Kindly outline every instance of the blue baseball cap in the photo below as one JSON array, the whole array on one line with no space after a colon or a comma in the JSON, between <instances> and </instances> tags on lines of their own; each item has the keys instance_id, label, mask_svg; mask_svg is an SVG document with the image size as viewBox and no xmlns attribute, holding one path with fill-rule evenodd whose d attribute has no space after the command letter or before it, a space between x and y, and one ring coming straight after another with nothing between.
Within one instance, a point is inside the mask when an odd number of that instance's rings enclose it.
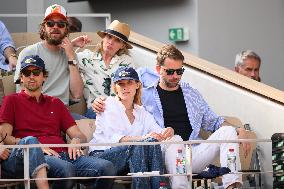
<instances>
[{"instance_id":1,"label":"blue baseball cap","mask_svg":"<svg viewBox=\"0 0 284 189\"><path fill-rule=\"evenodd\" d=\"M43 60L37 55L29 55L31 56L26 56L21 62L21 66L20 71L21 71L26 68L30 66L34 66L39 68L43 70L45 70L45 65Z\"/></svg>"},{"instance_id":2,"label":"blue baseball cap","mask_svg":"<svg viewBox=\"0 0 284 189\"><path fill-rule=\"evenodd\" d=\"M113 82L115 83L121 80L131 80L140 81L139 78L138 74L135 70L134 68L130 67L119 67L114 74L112 80L113 78Z\"/></svg>"}]
</instances>

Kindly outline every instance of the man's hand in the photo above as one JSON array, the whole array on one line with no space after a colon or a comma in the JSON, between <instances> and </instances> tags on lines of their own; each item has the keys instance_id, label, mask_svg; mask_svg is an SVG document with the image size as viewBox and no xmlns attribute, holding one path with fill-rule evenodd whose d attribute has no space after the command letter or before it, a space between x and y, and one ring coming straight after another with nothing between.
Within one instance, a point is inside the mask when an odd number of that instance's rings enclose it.
<instances>
[{"instance_id":1,"label":"man's hand","mask_svg":"<svg viewBox=\"0 0 284 189\"><path fill-rule=\"evenodd\" d=\"M142 139L145 139L150 138L150 137L155 139L159 141L160 142L166 139L160 134L153 132L151 132L147 134L143 136L142 135Z\"/></svg>"},{"instance_id":2,"label":"man's hand","mask_svg":"<svg viewBox=\"0 0 284 189\"><path fill-rule=\"evenodd\" d=\"M10 150L8 149L0 149L0 158L1 160L5 160L9 157L10 153Z\"/></svg>"},{"instance_id":3,"label":"man's hand","mask_svg":"<svg viewBox=\"0 0 284 189\"><path fill-rule=\"evenodd\" d=\"M59 158L60 156L57 152L48 147L46 147L42 148L42 149L45 155L46 154L50 156L54 156Z\"/></svg>"},{"instance_id":4,"label":"man's hand","mask_svg":"<svg viewBox=\"0 0 284 189\"><path fill-rule=\"evenodd\" d=\"M92 106L92 107L95 113L96 112L98 114L102 112L104 112L105 108L105 103L106 97L101 96L97 98L96 98L93 103Z\"/></svg>"},{"instance_id":5,"label":"man's hand","mask_svg":"<svg viewBox=\"0 0 284 189\"><path fill-rule=\"evenodd\" d=\"M237 129L238 135L238 139L249 139L248 132L243 128L239 128ZM251 144L247 142L242 142L241 144L243 148L245 158L246 158L251 149Z\"/></svg>"},{"instance_id":6,"label":"man's hand","mask_svg":"<svg viewBox=\"0 0 284 189\"><path fill-rule=\"evenodd\" d=\"M174 131L172 127L168 127L164 129L163 130L161 133L162 137L167 140L168 139L172 138L174 135Z\"/></svg>"},{"instance_id":7,"label":"man's hand","mask_svg":"<svg viewBox=\"0 0 284 189\"><path fill-rule=\"evenodd\" d=\"M71 42L74 47L78 47L82 48L86 45L92 42L92 41L87 35L83 35L78 37L77 37L72 40Z\"/></svg>"},{"instance_id":8,"label":"man's hand","mask_svg":"<svg viewBox=\"0 0 284 189\"><path fill-rule=\"evenodd\" d=\"M13 70L16 68L17 61L17 57L15 56L9 56L8 60L10 69Z\"/></svg>"},{"instance_id":9,"label":"man's hand","mask_svg":"<svg viewBox=\"0 0 284 189\"><path fill-rule=\"evenodd\" d=\"M68 39L70 38L65 37L62 41L62 42L59 46L64 49L67 57L69 61L71 61L75 59L76 57L76 55L73 49L73 46L70 40Z\"/></svg>"},{"instance_id":10,"label":"man's hand","mask_svg":"<svg viewBox=\"0 0 284 189\"><path fill-rule=\"evenodd\" d=\"M76 160L76 158L82 155L84 155L83 151L79 148L81 147L69 147L68 150L69 158L72 159ZM69 143L72 144L80 144L80 139L78 138L72 138L71 142Z\"/></svg>"}]
</instances>

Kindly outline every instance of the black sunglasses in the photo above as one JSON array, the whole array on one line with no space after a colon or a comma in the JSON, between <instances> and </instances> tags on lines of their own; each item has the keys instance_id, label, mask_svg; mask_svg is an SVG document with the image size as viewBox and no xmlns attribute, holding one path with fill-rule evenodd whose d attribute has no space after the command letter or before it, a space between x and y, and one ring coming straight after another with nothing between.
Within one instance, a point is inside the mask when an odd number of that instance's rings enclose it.
<instances>
[{"instance_id":1,"label":"black sunglasses","mask_svg":"<svg viewBox=\"0 0 284 189\"><path fill-rule=\"evenodd\" d=\"M22 74L26 77L30 77L32 73L34 76L39 76L42 71L41 69L35 69L31 70L25 69L23 71L22 69Z\"/></svg>"},{"instance_id":2,"label":"black sunglasses","mask_svg":"<svg viewBox=\"0 0 284 189\"><path fill-rule=\"evenodd\" d=\"M46 20L46 25L49 27L54 27L55 25L55 24L60 28L65 28L67 26L67 22L63 21L58 21L48 20L47 22Z\"/></svg>"},{"instance_id":3,"label":"black sunglasses","mask_svg":"<svg viewBox=\"0 0 284 189\"><path fill-rule=\"evenodd\" d=\"M162 68L166 71L167 75L173 75L176 71L177 75L182 75L184 73L185 69L184 68L174 69L168 69Z\"/></svg>"}]
</instances>

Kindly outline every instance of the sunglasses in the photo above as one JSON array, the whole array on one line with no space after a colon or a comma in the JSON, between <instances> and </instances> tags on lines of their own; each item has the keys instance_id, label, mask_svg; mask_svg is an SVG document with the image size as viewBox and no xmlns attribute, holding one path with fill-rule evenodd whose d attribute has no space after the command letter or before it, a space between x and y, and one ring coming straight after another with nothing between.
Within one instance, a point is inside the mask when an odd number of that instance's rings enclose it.
<instances>
[{"instance_id":1,"label":"sunglasses","mask_svg":"<svg viewBox=\"0 0 284 189\"><path fill-rule=\"evenodd\" d=\"M168 69L162 68L166 71L167 75L173 75L176 71L177 75L182 75L184 73L185 69L184 68L174 69Z\"/></svg>"},{"instance_id":2,"label":"sunglasses","mask_svg":"<svg viewBox=\"0 0 284 189\"><path fill-rule=\"evenodd\" d=\"M22 69L22 74L26 77L30 77L32 73L34 76L39 76L42 71L43 70L38 69L28 70L29 69L24 69L23 71Z\"/></svg>"},{"instance_id":3,"label":"sunglasses","mask_svg":"<svg viewBox=\"0 0 284 189\"><path fill-rule=\"evenodd\" d=\"M56 23L57 27L61 28L65 28L67 25L68 24L64 21L58 21L48 20L47 22L46 20L46 25L49 27L54 27Z\"/></svg>"}]
</instances>

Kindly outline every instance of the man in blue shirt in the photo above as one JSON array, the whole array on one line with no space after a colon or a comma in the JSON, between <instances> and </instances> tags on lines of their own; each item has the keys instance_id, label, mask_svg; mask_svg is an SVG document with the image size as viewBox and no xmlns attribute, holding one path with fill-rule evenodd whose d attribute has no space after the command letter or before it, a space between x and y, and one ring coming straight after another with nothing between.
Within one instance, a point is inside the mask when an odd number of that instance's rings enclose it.
<instances>
[{"instance_id":1,"label":"man in blue shirt","mask_svg":"<svg viewBox=\"0 0 284 189\"><path fill-rule=\"evenodd\" d=\"M0 69L1 69L9 71L16 67L17 59L15 47L11 37L6 27L3 22L0 21Z\"/></svg>"},{"instance_id":2,"label":"man in blue shirt","mask_svg":"<svg viewBox=\"0 0 284 189\"><path fill-rule=\"evenodd\" d=\"M17 61L17 57L15 47L11 37L6 27L3 22L0 21L0 67L1 75L6 72L14 69L16 65ZM3 96L4 96L4 90L2 80L1 78L0 83L0 104L1 104Z\"/></svg>"},{"instance_id":3,"label":"man in blue shirt","mask_svg":"<svg viewBox=\"0 0 284 189\"><path fill-rule=\"evenodd\" d=\"M173 45L164 45L157 54L157 60L156 69L157 73L145 68L139 70L140 76L143 83L143 91L142 102L147 111L153 114L158 124L162 127L172 127L176 135L173 141L186 140L192 140L199 139L200 130L203 129L213 133L208 140L232 140L240 138L247 138L247 132L242 128L235 128L229 125L223 118L216 115L210 108L199 92L188 84L181 81L181 78L185 70L182 66L184 61L184 57L180 51ZM193 172L201 172L204 168L214 161L220 155L220 162L222 167L227 167L227 154L229 150L233 148L236 154L236 168L240 171L239 144L235 143L222 143L215 144L203 143L192 147L192 168ZM223 175L223 184L225 188L229 189L241 186L241 176L236 174ZM183 148L183 146L174 145L165 151L165 153L171 153L172 157L166 160L167 169L169 173L175 173L175 155L178 148ZM183 183L178 176L171 179L173 189L186 189L188 185L183 179ZM93 105L94 110L98 112L103 111L104 105L102 98L97 98ZM245 156L250 147L248 144L243 144Z\"/></svg>"}]
</instances>

